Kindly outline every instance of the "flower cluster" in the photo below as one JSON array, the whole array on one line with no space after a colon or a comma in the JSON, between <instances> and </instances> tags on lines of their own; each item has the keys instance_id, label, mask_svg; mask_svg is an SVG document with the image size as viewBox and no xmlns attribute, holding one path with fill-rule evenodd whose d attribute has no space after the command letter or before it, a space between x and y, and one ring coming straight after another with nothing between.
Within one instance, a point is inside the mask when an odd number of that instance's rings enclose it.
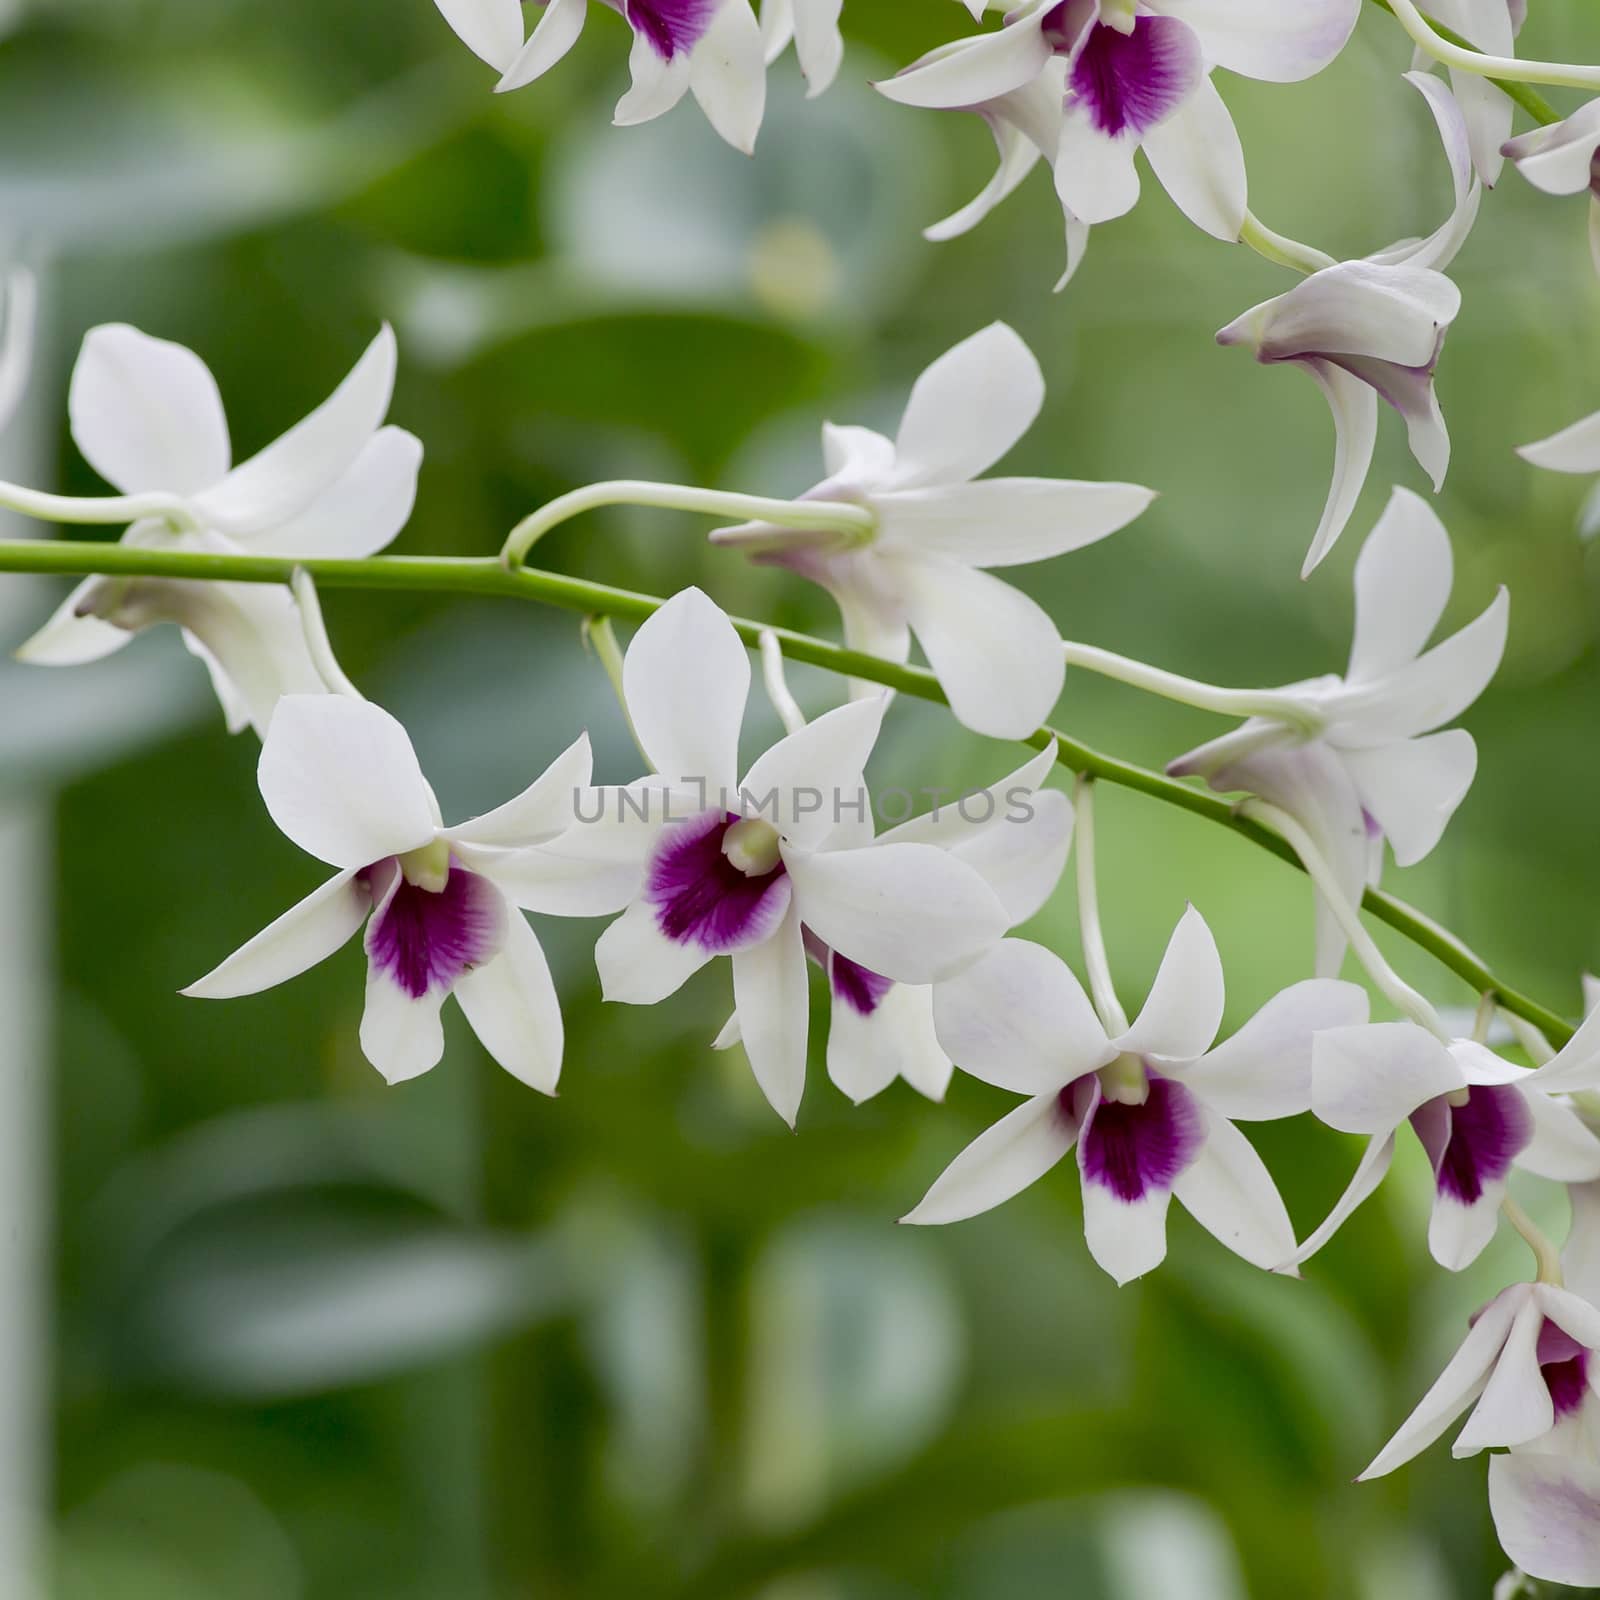
<instances>
[{"instance_id":1,"label":"flower cluster","mask_svg":"<svg viewBox=\"0 0 1600 1600\"><path fill-rule=\"evenodd\" d=\"M646 771L630 781L597 781L586 730L523 793L483 816L447 826L404 727L358 692L335 660L311 583L318 561L363 562L394 540L411 512L423 447L387 418L398 357L386 327L329 400L238 467L215 380L196 354L123 325L94 328L72 374L68 413L77 449L118 494L81 502L0 484L0 503L44 517L126 526L120 546L80 585L17 653L56 667L103 657L143 627L172 622L208 671L230 727L260 735L259 792L279 830L335 874L184 992L217 1001L283 984L361 935L367 963L361 1049L392 1084L426 1073L444 1056L443 1003L453 995L488 1054L530 1087L554 1095L564 1060L561 1002L529 916L609 920L593 946L599 992L621 1005L657 1005L725 956L733 1014L708 1049L742 1050L763 1096L792 1127L806 1092L814 988L827 994L826 1074L858 1104L900 1079L937 1101L960 1070L1021 1102L957 1155L903 1220L949 1224L995 1208L1076 1156L1089 1254L1120 1285L1160 1267L1173 1198L1233 1253L1267 1272L1298 1273L1384 1180L1408 1123L1434 1173L1427 1249L1450 1272L1476 1262L1504 1219L1534 1248L1538 1275L1493 1297L1433 1389L1363 1476L1386 1474L1431 1444L1470 1406L1456 1454L1492 1449L1490 1503L1507 1551L1534 1576L1600 1583L1600 1026L1595 1014L1561 1044L1519 1019L1517 1060L1490 1044L1503 990L1489 981L1472 1029L1453 1027L1393 970L1360 922L1386 861L1409 867L1435 849L1476 776L1478 747L1457 721L1490 685L1507 646L1508 594L1435 644L1456 581L1449 534L1421 497L1397 487L1355 564L1355 634L1345 672L1263 689L1220 689L1064 639L1047 610L992 570L1058 558L1117 533L1155 496L1136 483L989 475L1042 414L1046 379L1021 337L997 322L956 344L914 382L895 436L824 423L822 481L789 501L661 485L599 485L553 502L512 531L495 574L511 579L535 539L565 516L629 498L718 516L711 544L820 584L838 606L846 649L827 646L851 680L839 703L808 719L786 687L782 638L733 621L697 587L648 607L625 653L597 637ZM1452 209L1432 233L1343 261L1274 233L1250 213L1244 151L1216 75L1294 84L1331 64L1357 25L1358 0L1026 0L987 28L984 0L966 0L977 30L875 86L898 105L975 112L994 133L1001 164L983 194L928 233L946 239L973 228L1041 162L1050 168L1066 226L1069 279L1095 227L1139 202L1141 158L1188 220L1304 276L1216 335L1315 379L1336 421L1335 475L1301 571L1309 576L1351 521L1373 458L1381 399L1403 416L1413 457L1438 489L1450 456L1433 377L1462 296L1447 275L1506 159L1545 192L1600 194L1600 102L1516 138L1506 89L1522 8L1512 0L1434 0L1442 35L1405 0L1390 7L1422 52L1410 73L1449 164ZM1177 793L1267 829L1304 866L1314 893L1315 963L1224 1038L1224 963L1200 908L1183 909L1142 1007L1128 1019L1106 959L1093 854L1095 757L1049 727L1072 664L1234 719L1239 725L1143 779ZM605 0L631 30L631 83L615 119L644 123L691 93L724 139L749 152L761 124L768 66L792 44L814 95L841 70L839 1ZM1037 754L992 784L917 816L878 817L866 775L898 687L936 696L979 735L1030 742ZM588 0L546 0L531 29L521 0L436 0L448 23L514 89L552 68L579 39ZM1242 1125L1293 1116L1367 1140L1348 1187L1319 1225L1301 1230ZM1074 854L1085 980L1020 930L1049 902ZM13 273L0 358L0 419L14 406L26 373L31 282ZM1600 415L1520 452L1554 471L1600 474ZM1510 1192L1515 1173L1570 1192L1573 1228L1559 1254ZM741 757L754 645L785 736L751 760ZM1338 976L1352 952L1393 1014L1373 1021L1369 991ZM1074 796L1048 786L1057 764L1078 772Z\"/></svg>"}]
</instances>

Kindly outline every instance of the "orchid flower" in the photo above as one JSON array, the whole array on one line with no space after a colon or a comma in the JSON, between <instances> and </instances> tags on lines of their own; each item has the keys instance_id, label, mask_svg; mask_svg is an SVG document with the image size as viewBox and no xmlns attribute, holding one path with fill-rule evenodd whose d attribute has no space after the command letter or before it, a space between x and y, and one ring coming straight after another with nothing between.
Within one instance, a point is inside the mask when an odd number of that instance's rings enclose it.
<instances>
[{"instance_id":1,"label":"orchid flower","mask_svg":"<svg viewBox=\"0 0 1600 1600\"><path fill-rule=\"evenodd\" d=\"M1209 75L1216 66L1268 81L1298 81L1319 72L1344 48L1359 14L1359 0L1300 0L1292 8L1263 0L1030 0L1008 15L1000 29L933 52L876 87L902 104L943 109L974 109L1027 85L1058 60L1065 63L1062 127L1053 163L1058 194L1069 215L1088 225L1111 220L1133 209L1141 192L1135 157L1140 148L1175 203L1200 227L1224 240L1238 240L1246 218L1246 177L1243 153L1234 124Z\"/></svg>"},{"instance_id":2,"label":"orchid flower","mask_svg":"<svg viewBox=\"0 0 1600 1600\"><path fill-rule=\"evenodd\" d=\"M1493 187L1501 172L1504 143L1509 139L1513 120L1513 102L1499 87L1481 75L1452 68L1447 70L1452 92L1460 104L1470 136L1472 161L1484 186ZM1499 57L1513 56L1516 37L1526 17L1526 0L1429 0L1428 10L1434 21L1453 30L1479 51ZM1428 71L1435 63L1419 49L1413 63L1415 71Z\"/></svg>"},{"instance_id":3,"label":"orchid flower","mask_svg":"<svg viewBox=\"0 0 1600 1600\"><path fill-rule=\"evenodd\" d=\"M738 744L751 677L747 654L728 619L699 589L681 591L639 628L623 660L622 689L631 724L656 774L625 790L602 791L597 817L555 844L520 856L540 879L569 868L580 883L587 868L608 885L624 873L627 908L597 941L596 960L606 999L645 1006L664 1000L716 956L729 955L742 1040L754 1074L775 1111L793 1124L804 1089L809 1012L806 934L871 976L925 986L984 953L1010 925L1007 909L980 870L957 851L922 842L862 842L857 831L869 805L862 772L878 737L885 699L857 700L824 715L773 745L738 779Z\"/></svg>"},{"instance_id":4,"label":"orchid flower","mask_svg":"<svg viewBox=\"0 0 1600 1600\"><path fill-rule=\"evenodd\" d=\"M1550 1442L1578 1435L1580 1415L1591 1412L1591 1371L1600 1379L1600 1366L1591 1359L1600 1345L1600 1310L1578 1293L1546 1283L1520 1283L1503 1291L1477 1314L1467 1337L1428 1394L1360 1478L1362 1482L1386 1475L1434 1443L1470 1405L1473 1410L1451 1450L1460 1459L1490 1448L1533 1448L1539 1456L1567 1454Z\"/></svg>"},{"instance_id":5,"label":"orchid flower","mask_svg":"<svg viewBox=\"0 0 1600 1600\"><path fill-rule=\"evenodd\" d=\"M741 151L751 154L762 121L766 88L763 34L748 0L601 0L626 20L634 35L629 60L632 86L615 107L614 123L626 127L647 122L672 109L688 93L692 93L718 134ZM496 90L504 92L530 84L564 58L579 38L586 20L588 0L543 0L543 14L525 39L523 0L435 0L446 21L475 54L502 74Z\"/></svg>"},{"instance_id":6,"label":"orchid flower","mask_svg":"<svg viewBox=\"0 0 1600 1600\"><path fill-rule=\"evenodd\" d=\"M1560 1075L1518 1067L1473 1040L1441 1041L1414 1024L1403 1022L1329 1031L1318 1038L1313 1051L1313 1113L1328 1126L1369 1137L1369 1146L1352 1182L1324 1224L1298 1253L1297 1260L1307 1260L1378 1186L1392 1159L1397 1129L1409 1121L1428 1154L1436 1177L1428 1244L1435 1259L1450 1271L1470 1266L1492 1238L1513 1166L1559 1182L1581 1183L1600 1178L1600 1141L1553 1091Z\"/></svg>"},{"instance_id":7,"label":"orchid flower","mask_svg":"<svg viewBox=\"0 0 1600 1600\"><path fill-rule=\"evenodd\" d=\"M1357 986L1332 980L1308 980L1281 992L1225 1043L1212 1047L1225 1008L1222 966L1208 925L1191 906L1176 928L1141 1014L1126 1032L1111 1038L1072 972L1056 955L1033 943L1011 938L934 991L935 1022L940 1041L962 1070L999 1087L1031 1097L961 1152L904 1222L946 1224L985 1212L1031 1185L1077 1148L1088 1250L1120 1284L1153 1270L1166 1256L1166 1213L1174 1196L1218 1239L1245 1259L1266 1268L1281 1267L1292 1253L1293 1228L1272 1177L1234 1123L1298 1115L1310 1105L1312 1037L1320 1030L1364 1021L1368 1000Z\"/></svg>"},{"instance_id":8,"label":"orchid flower","mask_svg":"<svg viewBox=\"0 0 1600 1600\"><path fill-rule=\"evenodd\" d=\"M843 0L761 0L760 23L767 64L773 62L793 40L802 73L808 81L808 98L814 98L829 89L842 63L844 47L840 24Z\"/></svg>"},{"instance_id":9,"label":"orchid flower","mask_svg":"<svg viewBox=\"0 0 1600 1600\"><path fill-rule=\"evenodd\" d=\"M1065 61L1056 57L1027 83L973 104L952 108L981 117L997 146L998 164L994 175L976 197L950 215L924 229L924 237L933 242L944 242L970 232L1022 183L1042 159L1053 168L1062 143L1067 66ZM1067 264L1055 287L1058 292L1069 284L1086 254L1090 227L1063 205ZM934 56L965 48L957 44L943 47Z\"/></svg>"},{"instance_id":10,"label":"orchid flower","mask_svg":"<svg viewBox=\"0 0 1600 1600\"><path fill-rule=\"evenodd\" d=\"M1560 195L1590 192L1589 233L1591 255L1596 271L1600 273L1600 171L1596 170L1600 152L1600 100L1592 100L1561 122L1536 128L1505 142L1501 149L1529 182L1546 193Z\"/></svg>"},{"instance_id":11,"label":"orchid flower","mask_svg":"<svg viewBox=\"0 0 1600 1600\"><path fill-rule=\"evenodd\" d=\"M338 869L337 874L183 993L205 999L231 998L273 987L330 957L364 925L368 972L360 1041L367 1058L391 1084L414 1078L435 1066L444 1052L441 1005L453 993L482 1044L506 1070L545 1094L555 1093L562 1056L562 1023L554 986L538 940L514 905L504 868L516 861L515 893L526 896L530 875L522 848L557 838L575 825L575 799L590 783L588 736L581 737L527 791L502 807L457 827L445 828L404 727L379 707L336 694L286 696L265 735L258 775L263 800L276 825L303 850Z\"/></svg>"},{"instance_id":12,"label":"orchid flower","mask_svg":"<svg viewBox=\"0 0 1600 1600\"><path fill-rule=\"evenodd\" d=\"M1321 731L1309 738L1284 724L1258 718L1169 764L1174 776L1201 775L1218 791L1246 790L1289 812L1309 831L1354 905L1381 874L1383 842L1387 840L1400 866L1411 866L1430 853L1474 780L1477 762L1476 742L1464 729L1434 732L1477 700L1499 666L1506 642L1509 600L1503 587L1476 620L1431 649L1424 649L1445 609L1453 583L1453 561L1448 534L1431 508L1412 491L1396 489L1355 564L1355 636L1346 673L1287 687ZM1336 973L1346 945L1335 916L1318 899L1317 972Z\"/></svg>"},{"instance_id":13,"label":"orchid flower","mask_svg":"<svg viewBox=\"0 0 1600 1600\"><path fill-rule=\"evenodd\" d=\"M1065 670L1058 628L1035 601L981 569L1037 561L1083 547L1127 525L1151 503L1154 491L1130 484L1034 478L979 479L1030 427L1044 404L1044 380L1037 361L1015 331L997 322L949 350L918 378L894 442L868 428L823 425L826 479L801 498L861 503L874 513L878 527L867 543L845 547L763 522L717 531L713 541L748 548L758 560L786 566L828 589L839 606L850 646L895 661L907 660L913 631L961 722L995 737L1026 737L1046 719L1060 694Z\"/></svg>"},{"instance_id":14,"label":"orchid flower","mask_svg":"<svg viewBox=\"0 0 1600 1600\"><path fill-rule=\"evenodd\" d=\"M1255 306L1217 333L1218 344L1248 346L1263 364L1292 364L1307 370L1322 390L1333 414L1336 440L1334 478L1301 573L1307 577L1329 552L1350 519L1370 469L1375 446L1379 397L1405 419L1411 452L1437 489L1444 483L1451 445L1434 389L1434 375L1447 333L1461 307L1460 291L1443 273L1471 231L1481 197L1481 184L1473 173L1468 132L1459 108L1439 80L1415 72L1406 78L1424 95L1438 125L1454 182L1454 209L1444 224L1424 241L1404 241L1367 258L1325 265L1284 294Z\"/></svg>"},{"instance_id":15,"label":"orchid flower","mask_svg":"<svg viewBox=\"0 0 1600 1600\"><path fill-rule=\"evenodd\" d=\"M1059 881L1071 844L1074 808L1065 793L1040 788L1056 762L1053 744L998 784L889 829L876 843L934 845L973 865L1001 901L1011 928L1027 921L1041 909ZM827 975L831 1004L826 1061L830 1080L856 1104L864 1103L900 1077L929 1099L942 1101L954 1069L935 1032L932 986L897 983L848 959L808 933L806 952ZM839 829L826 846L853 848L873 840L871 820ZM722 1049L740 1041L737 1013L715 1043Z\"/></svg>"},{"instance_id":16,"label":"orchid flower","mask_svg":"<svg viewBox=\"0 0 1600 1600\"><path fill-rule=\"evenodd\" d=\"M182 532L153 517L132 524L122 542L143 547L295 557L365 557L390 544L411 513L422 449L411 433L384 424L395 377L396 345L386 326L333 395L294 428L241 465L232 466L228 426L215 381L200 356L122 324L91 329L72 373L68 407L73 437L88 463L126 495L160 490L186 506L193 526ZM306 647L297 609L287 589L265 585L95 578L78 585L49 621L16 652L21 660L42 665L71 665L98 659L125 645L135 631L167 620L179 624L189 648L206 663L233 731L250 724L263 735L280 694L318 692L324 687Z\"/></svg>"}]
</instances>

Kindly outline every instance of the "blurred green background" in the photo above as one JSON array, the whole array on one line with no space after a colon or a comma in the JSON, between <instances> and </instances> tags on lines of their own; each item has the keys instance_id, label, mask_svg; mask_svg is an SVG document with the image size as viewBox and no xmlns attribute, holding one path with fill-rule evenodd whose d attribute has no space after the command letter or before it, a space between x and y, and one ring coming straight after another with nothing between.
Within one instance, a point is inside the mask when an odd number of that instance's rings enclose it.
<instances>
[{"instance_id":1,"label":"blurred green background","mask_svg":"<svg viewBox=\"0 0 1600 1600\"><path fill-rule=\"evenodd\" d=\"M1452 1280L1425 1256L1426 1171L1417 1149L1299 1284L1253 1273L1175 1210L1168 1266L1120 1292L1088 1262L1069 1171L984 1219L930 1234L890 1226L1007 1097L959 1077L943 1108L900 1086L856 1111L814 1070L797 1137L761 1104L742 1062L708 1050L730 1002L725 970L647 1013L599 1004L591 924L543 922L570 1027L562 1097L547 1103L496 1070L454 1014L441 1068L391 1091L358 1055L359 950L265 997L206 1007L175 993L320 878L262 812L250 738L228 739L200 674L168 630L96 669L0 675L0 1594L11 1600L36 1556L51 1600L515 1600L652 1595L678 1600L1238 1600L1485 1597L1500 1571L1477 1462L1452 1464L1443 1446L1376 1487L1349 1482L1429 1383L1472 1309L1526 1266L1512 1240ZM426 0L10 0L0 52L0 234L45 274L46 326L29 405L2 445L8 476L96 493L63 425L65 376L85 328L121 319L197 348L217 371L242 456L317 403L387 318L403 350L393 417L426 441L421 499L400 551L488 554L525 509L589 479L653 475L781 494L815 480L820 418L892 424L909 382L931 357L996 316L1012 321L1044 361L1051 398L1013 470L1149 482L1164 496L1137 525L1090 552L1016 575L1072 635L1224 683L1278 683L1343 666L1352 560L1394 481L1423 487L1393 416L1347 541L1308 585L1295 577L1327 485L1332 427L1312 383L1213 347L1212 331L1289 278L1188 228L1152 181L1136 215L1097 231L1086 266L1057 299L1061 218L1042 174L967 240L933 247L917 231L978 189L993 155L979 122L889 106L866 83L968 25L950 0L847 0L850 53L837 88L809 106L785 60L754 162L718 144L692 107L627 133L607 121L624 81L625 29L598 8L576 54L539 86L503 99ZM1584 246L1584 205L1539 197L1508 170L1456 272L1467 299L1438 380L1456 457L1440 506L1457 548L1456 624L1510 583L1513 639L1502 678L1470 716L1483 771L1445 844L1395 885L1547 1001L1575 1012L1580 969L1600 962L1595 571L1574 531L1586 484L1526 469L1510 451L1600 406L1600 298ZM352 675L409 725L449 817L509 796L587 724L609 781L636 772L609 690L570 617L516 606L338 594L327 618ZM1254 208L1275 227L1345 255L1432 230L1449 205L1445 168L1397 27L1371 7L1347 55L1308 86L1222 82L1249 152ZM1200 821L1113 791L1100 804L1108 943L1126 997L1137 1002L1186 898L1211 920L1229 968L1231 1027L1310 965L1310 895L1298 874ZM551 566L660 593L699 581L731 610L832 632L821 592L706 549L696 519L619 512L561 530L539 552ZM1074 734L1153 764L1220 730L1215 721L1078 676L1059 712ZM879 783L960 785L1010 771L1017 754L906 703L879 749ZM1321 1216L1356 1159L1351 1141L1296 1124L1259 1133L1302 1231ZM1576 0L1545 0L1523 35L1527 54L1592 60L1600 34ZM3 579L0 643L20 641L62 586ZM1030 932L1077 959L1068 884ZM1442 1004L1473 998L1402 946L1398 964ZM796 692L818 710L839 685L801 671ZM1535 1186L1525 1200L1559 1232L1565 1202Z\"/></svg>"}]
</instances>

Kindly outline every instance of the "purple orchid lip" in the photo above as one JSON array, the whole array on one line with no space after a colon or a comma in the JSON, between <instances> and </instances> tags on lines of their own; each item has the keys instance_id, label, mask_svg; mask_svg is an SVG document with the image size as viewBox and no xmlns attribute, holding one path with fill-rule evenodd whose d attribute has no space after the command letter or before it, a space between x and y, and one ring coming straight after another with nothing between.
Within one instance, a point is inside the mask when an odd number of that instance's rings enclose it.
<instances>
[{"instance_id":1,"label":"purple orchid lip","mask_svg":"<svg viewBox=\"0 0 1600 1600\"><path fill-rule=\"evenodd\" d=\"M1186 24L1173 17L1139 15L1129 33L1097 22L1082 40L1070 72L1070 90L1087 109L1095 129L1110 139L1128 132L1139 137L1174 113L1193 92L1204 73L1198 38Z\"/></svg>"},{"instance_id":2,"label":"purple orchid lip","mask_svg":"<svg viewBox=\"0 0 1600 1600\"><path fill-rule=\"evenodd\" d=\"M1521 1093L1510 1085L1472 1085L1466 1103L1454 1107L1446 1096L1429 1101L1411 1116L1412 1124L1433 1162L1439 1194L1464 1205L1472 1205L1480 1199L1488 1185L1502 1181L1533 1136L1532 1116Z\"/></svg>"},{"instance_id":3,"label":"purple orchid lip","mask_svg":"<svg viewBox=\"0 0 1600 1600\"><path fill-rule=\"evenodd\" d=\"M730 812L709 811L664 830L648 870L644 898L655 907L658 926L667 938L720 954L760 943L773 933L789 907L793 888L781 860L766 874L748 875L732 862L722 849L725 834L742 819Z\"/></svg>"},{"instance_id":4,"label":"purple orchid lip","mask_svg":"<svg viewBox=\"0 0 1600 1600\"><path fill-rule=\"evenodd\" d=\"M667 62L693 49L707 31L717 8L718 0L625 0L624 10L625 18L636 33L646 39L657 55Z\"/></svg>"},{"instance_id":5,"label":"purple orchid lip","mask_svg":"<svg viewBox=\"0 0 1600 1600\"><path fill-rule=\"evenodd\" d=\"M1590 1351L1554 1323L1546 1319L1541 1329L1537 1351L1537 1357L1558 1421L1576 1413L1582 1406L1588 1391L1588 1368Z\"/></svg>"},{"instance_id":6,"label":"purple orchid lip","mask_svg":"<svg viewBox=\"0 0 1600 1600\"><path fill-rule=\"evenodd\" d=\"M452 987L458 979L495 956L503 942L507 913L501 894L483 878L460 867L453 858L444 888L436 892L407 881L393 859L375 864L360 875L373 891L378 907L368 925L364 943L372 968L385 974L412 999L419 1000L431 992Z\"/></svg>"},{"instance_id":7,"label":"purple orchid lip","mask_svg":"<svg viewBox=\"0 0 1600 1600\"><path fill-rule=\"evenodd\" d=\"M1191 1093L1180 1084L1150 1072L1147 1099L1140 1105L1100 1097L1089 1106L1080 1144L1080 1163L1085 1180L1099 1184L1125 1203L1134 1204L1154 1191L1168 1191L1197 1156L1204 1140L1201 1112ZM1061 1092L1062 1113L1070 1114L1069 1098L1080 1107L1085 1088L1094 1094L1093 1079L1085 1079Z\"/></svg>"}]
</instances>

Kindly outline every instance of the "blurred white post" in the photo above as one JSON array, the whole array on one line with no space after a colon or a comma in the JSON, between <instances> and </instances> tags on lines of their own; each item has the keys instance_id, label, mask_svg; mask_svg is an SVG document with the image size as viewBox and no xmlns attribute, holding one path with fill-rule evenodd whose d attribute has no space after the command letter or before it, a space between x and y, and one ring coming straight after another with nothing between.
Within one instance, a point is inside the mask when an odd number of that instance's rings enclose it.
<instances>
[{"instance_id":1,"label":"blurred white post","mask_svg":"<svg viewBox=\"0 0 1600 1600\"><path fill-rule=\"evenodd\" d=\"M49 1085L49 1029L54 983L50 806L48 793L0 798L0 1600L29 1600L42 1593L44 1536L48 1515L51 1470L48 1341L50 1310L51 1125ZM48 482L47 385L33 384L19 414L0 438L0 475L26 482ZM11 644L40 603L33 585L7 583L0 591L0 642ZM23 537L38 530L7 514L0 514L0 537ZM14 675L0 692L0 717L17 684Z\"/></svg>"}]
</instances>

